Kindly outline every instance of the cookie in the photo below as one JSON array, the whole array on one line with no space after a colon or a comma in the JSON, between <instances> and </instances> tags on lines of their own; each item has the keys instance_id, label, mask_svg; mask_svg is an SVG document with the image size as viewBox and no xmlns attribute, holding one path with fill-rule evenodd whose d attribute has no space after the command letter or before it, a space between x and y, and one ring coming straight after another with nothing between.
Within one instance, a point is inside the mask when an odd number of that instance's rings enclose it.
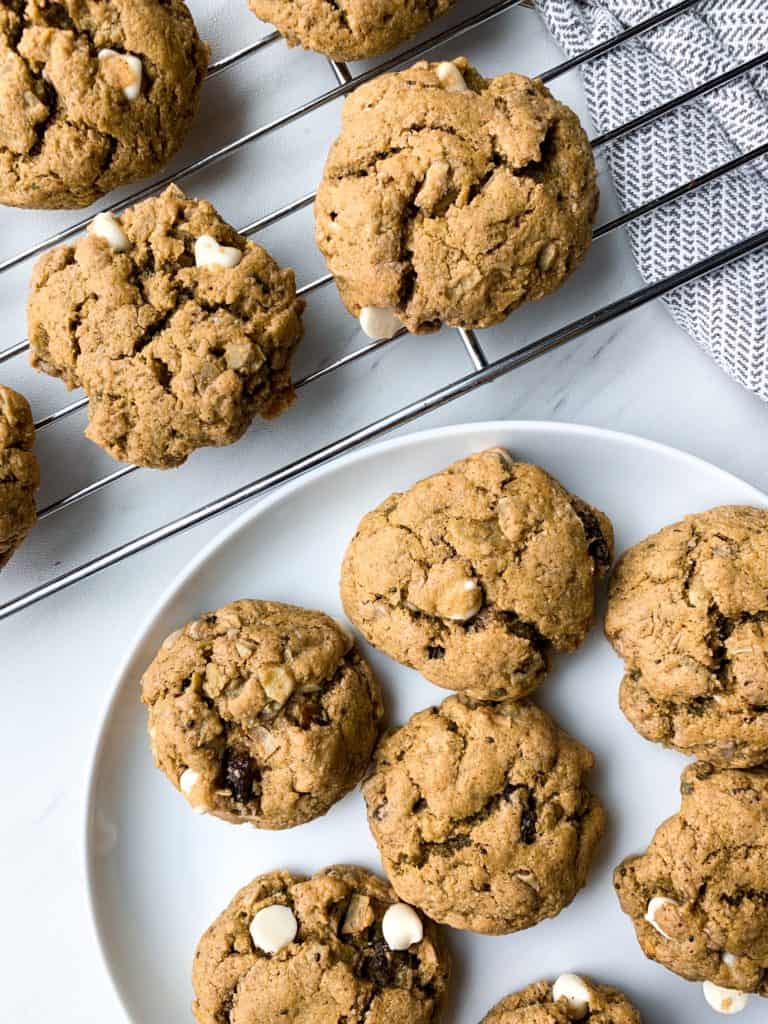
<instances>
[{"instance_id":1,"label":"cookie","mask_svg":"<svg viewBox=\"0 0 768 1024\"><path fill-rule=\"evenodd\" d=\"M281 413L294 400L289 361L302 336L303 300L297 298L293 271L281 269L264 249L231 229L207 201L189 198L172 185L161 196L143 201L117 218L102 213L92 223L88 233L73 246L62 246L43 255L35 266L28 305L28 322L32 366L62 379L68 388L83 387L89 399L89 424L85 434L115 458L143 466L163 469L181 465L197 447L229 445L240 438L257 414L269 419Z\"/></svg>"},{"instance_id":2,"label":"cookie","mask_svg":"<svg viewBox=\"0 0 768 1024\"><path fill-rule=\"evenodd\" d=\"M0 570L5 566L36 522L37 517L35 495L40 483L39 464L32 451L35 435L32 414L27 400L20 394L0 384Z\"/></svg>"},{"instance_id":3,"label":"cookie","mask_svg":"<svg viewBox=\"0 0 768 1024\"><path fill-rule=\"evenodd\" d=\"M618 564L611 580L605 628L608 638L626 663L620 691L620 707L642 736L721 766L747 767L768 761L768 510L727 505L688 517L650 536L626 552Z\"/></svg>"},{"instance_id":4,"label":"cookie","mask_svg":"<svg viewBox=\"0 0 768 1024\"><path fill-rule=\"evenodd\" d=\"M590 1024L642 1024L639 1013L618 989L608 986L595 984L590 979L571 974L563 974L552 984L546 981L537 982L501 1000L484 1018L482 1024L569 1024L573 1020L588 1018Z\"/></svg>"},{"instance_id":5,"label":"cookie","mask_svg":"<svg viewBox=\"0 0 768 1024\"><path fill-rule=\"evenodd\" d=\"M502 321L518 306L554 291L582 260L589 246L598 197L595 166L590 144L575 114L554 98L540 81L513 74L486 81L462 58L441 64L419 63L409 70L380 77L356 89L344 104L341 134L330 151L315 206L317 240L347 308L371 337L390 337L403 326L419 334L442 326L487 327Z\"/></svg>"},{"instance_id":6,"label":"cookie","mask_svg":"<svg viewBox=\"0 0 768 1024\"><path fill-rule=\"evenodd\" d=\"M639 943L645 955L687 979L707 982L707 999L723 989L734 994L723 998L741 1001L740 993L756 992L768 997L768 769L716 770L706 763L688 765L681 777L682 801L680 811L661 824L644 854L627 858L617 869L613 878L622 909L631 917Z\"/></svg>"},{"instance_id":7,"label":"cookie","mask_svg":"<svg viewBox=\"0 0 768 1024\"><path fill-rule=\"evenodd\" d=\"M478 932L500 934L521 930L560 913L585 883L594 850L604 830L605 816L599 800L587 789L586 776L595 763L592 753L569 736L543 711L529 701L486 704L455 694L436 707L415 714L406 725L384 736L376 750L370 774L363 785L369 822L391 884L401 899L417 907L435 921Z\"/></svg>"},{"instance_id":8,"label":"cookie","mask_svg":"<svg viewBox=\"0 0 768 1024\"><path fill-rule=\"evenodd\" d=\"M437 1020L449 973L449 959L439 943L435 926L395 900L392 890L377 877L358 867L333 866L306 880L281 870L260 876L242 889L201 938L193 963L194 1013L199 1024L286 1024L430 1024Z\"/></svg>"},{"instance_id":9,"label":"cookie","mask_svg":"<svg viewBox=\"0 0 768 1024\"><path fill-rule=\"evenodd\" d=\"M273 602L242 600L206 615L168 637L142 678L142 699L148 707L148 724L154 761L195 808L234 823L248 822L260 828L279 829L294 826L322 815L362 779L378 736L382 707L379 685L348 634L323 613Z\"/></svg>"},{"instance_id":10,"label":"cookie","mask_svg":"<svg viewBox=\"0 0 768 1024\"><path fill-rule=\"evenodd\" d=\"M325 0L249 0L250 8L257 17L274 25L291 46L298 45L340 61L357 60L380 55L412 36L453 5L454 0L334 0L333 4Z\"/></svg>"},{"instance_id":11,"label":"cookie","mask_svg":"<svg viewBox=\"0 0 768 1024\"><path fill-rule=\"evenodd\" d=\"M438 685L489 699L517 698L531 692L547 673L549 650L573 650L584 640L593 619L595 578L608 570L612 556L613 533L607 517L570 493L539 467L516 461L503 449L490 449L459 461L401 493L393 494L363 518L345 554L341 577L341 593L346 613L370 643Z\"/></svg>"},{"instance_id":12,"label":"cookie","mask_svg":"<svg viewBox=\"0 0 768 1024\"><path fill-rule=\"evenodd\" d=\"M208 61L208 49L200 40L186 4L179 0L18 0L0 6L0 58L3 68L1 90L3 117L0 126L0 202L14 207L61 208L87 206L110 190L154 173L177 152L193 120Z\"/></svg>"}]
</instances>

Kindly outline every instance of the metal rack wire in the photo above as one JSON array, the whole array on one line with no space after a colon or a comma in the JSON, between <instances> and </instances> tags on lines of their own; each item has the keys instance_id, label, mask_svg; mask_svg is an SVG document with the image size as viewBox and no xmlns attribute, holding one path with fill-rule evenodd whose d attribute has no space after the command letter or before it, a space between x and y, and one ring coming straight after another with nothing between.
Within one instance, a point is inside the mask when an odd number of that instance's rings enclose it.
<instances>
[{"instance_id":1,"label":"metal rack wire","mask_svg":"<svg viewBox=\"0 0 768 1024\"><path fill-rule=\"evenodd\" d=\"M645 286L491 362L474 331L461 328L455 329L471 365L471 372L377 420L227 494L111 550L1 605L1 620L162 541L244 503L402 425L408 423L649 302L722 267L768 244L768 228L665 279ZM109 207L114 213L162 189L167 183L187 178L223 160L258 139L287 126L339 98L383 72L408 65L442 44L454 41L520 5L526 0L502 0L355 77L344 62L328 61L338 85L130 196L121 204ZM679 107L719 88L768 62L768 51L591 140L596 150L641 128ZM598 227L593 234L595 240L741 167L768 154L767 142ZM547 83L672 19L705 0L681 0L597 46L559 64L539 75ZM39 519L45 519L87 498L139 469L128 464L41 509ZM298 390L404 337L404 329L392 339L370 342L326 364L295 383ZM0 263L0 274L83 231L93 215L74 223ZM238 230L250 236L308 207L316 196L310 192ZM209 79L239 64L280 39L279 33L273 32L210 66ZM40 420L35 426L42 431L87 405L85 397ZM26 339L0 352L0 365L28 350ZM304 296L331 283L332 277L326 274L297 289Z\"/></svg>"}]
</instances>

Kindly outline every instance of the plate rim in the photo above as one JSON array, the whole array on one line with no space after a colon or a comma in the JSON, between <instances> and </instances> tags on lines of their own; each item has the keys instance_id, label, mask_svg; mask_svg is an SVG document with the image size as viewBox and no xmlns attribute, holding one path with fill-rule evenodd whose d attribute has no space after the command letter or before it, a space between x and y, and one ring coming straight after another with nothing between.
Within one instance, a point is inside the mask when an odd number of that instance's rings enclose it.
<instances>
[{"instance_id":1,"label":"plate rim","mask_svg":"<svg viewBox=\"0 0 768 1024\"><path fill-rule=\"evenodd\" d=\"M301 475L291 482L280 485L248 506L230 523L214 534L191 561L173 576L137 626L110 682L107 695L96 720L86 761L81 813L81 857L90 930L102 965L118 1005L127 1021L136 1024L136 1017L129 1009L113 969L98 917L94 873L95 860L91 840L96 782L96 766L102 754L109 720L115 707L129 667L160 613L189 579L217 550L254 520L310 482L387 450L403 448L448 437L467 439L473 435L511 429L523 435L537 432L596 438L672 457L690 466L712 471L752 492L756 504L768 505L768 494L738 475L684 449L628 432L570 421L494 419L449 424L401 434L364 445L335 457L329 462Z\"/></svg>"}]
</instances>

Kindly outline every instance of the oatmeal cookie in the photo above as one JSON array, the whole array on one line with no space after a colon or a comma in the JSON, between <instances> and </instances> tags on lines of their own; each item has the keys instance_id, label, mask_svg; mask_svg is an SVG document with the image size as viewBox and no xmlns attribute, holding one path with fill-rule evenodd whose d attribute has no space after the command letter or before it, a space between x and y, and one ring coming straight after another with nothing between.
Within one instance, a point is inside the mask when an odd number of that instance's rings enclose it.
<instances>
[{"instance_id":1,"label":"oatmeal cookie","mask_svg":"<svg viewBox=\"0 0 768 1024\"><path fill-rule=\"evenodd\" d=\"M455 694L436 707L415 714L406 725L384 736L376 751L370 775L363 784L369 823L382 857L384 868L397 895L438 922L478 932L500 934L521 930L559 913L584 885L596 845L604 830L605 815L599 800L587 789L586 776L594 764L593 754L559 728L546 713L528 701L485 704Z\"/></svg>"},{"instance_id":2,"label":"oatmeal cookie","mask_svg":"<svg viewBox=\"0 0 768 1024\"><path fill-rule=\"evenodd\" d=\"M32 414L28 403L24 397L6 386L0 385L0 570L4 567L35 524L37 516L35 494L40 482L38 461L32 452L35 435Z\"/></svg>"},{"instance_id":3,"label":"oatmeal cookie","mask_svg":"<svg viewBox=\"0 0 768 1024\"><path fill-rule=\"evenodd\" d=\"M618 989L608 986L595 984L591 980L571 974L563 974L552 984L542 981L532 984L500 1001L483 1020L482 1024L570 1024L575 1019L587 1018L590 1024L642 1024L639 1013Z\"/></svg>"},{"instance_id":4,"label":"oatmeal cookie","mask_svg":"<svg viewBox=\"0 0 768 1024\"><path fill-rule=\"evenodd\" d=\"M341 593L346 613L370 643L438 685L490 699L518 698L532 691L547 673L549 649L573 650L584 640L593 619L595 578L608 570L612 556L613 533L608 517L571 494L541 468L516 461L502 449L490 449L460 461L400 493L393 494L363 518L345 554L341 577Z\"/></svg>"},{"instance_id":5,"label":"oatmeal cookie","mask_svg":"<svg viewBox=\"0 0 768 1024\"><path fill-rule=\"evenodd\" d=\"M248 822L260 828L288 828L322 815L363 777L378 735L383 706L379 686L349 635L325 614L275 602L240 600L204 616L168 637L142 678L142 699L148 707L148 724L154 761L194 808L235 823Z\"/></svg>"}]
</instances>

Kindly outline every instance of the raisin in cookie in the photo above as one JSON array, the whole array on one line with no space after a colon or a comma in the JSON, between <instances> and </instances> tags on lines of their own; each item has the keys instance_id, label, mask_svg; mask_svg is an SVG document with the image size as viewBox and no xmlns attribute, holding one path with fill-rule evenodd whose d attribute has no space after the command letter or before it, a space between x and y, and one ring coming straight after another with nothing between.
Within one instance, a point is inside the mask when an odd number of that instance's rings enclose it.
<instances>
[{"instance_id":1,"label":"raisin in cookie","mask_svg":"<svg viewBox=\"0 0 768 1024\"><path fill-rule=\"evenodd\" d=\"M178 149L194 117L208 61L208 48L201 43L186 4L178 0L18 0L0 5L0 100L3 116L0 125L0 202L14 206L45 208L84 207L113 188L147 176L163 166Z\"/></svg>"},{"instance_id":2,"label":"raisin in cookie","mask_svg":"<svg viewBox=\"0 0 768 1024\"><path fill-rule=\"evenodd\" d=\"M586 776L595 763L592 753L561 730L545 712L527 701L483 704L459 695L448 697L440 706L415 714L407 724L384 737L376 750L370 775L363 785L370 826L379 848L385 870L398 896L437 921L472 931L495 934L518 931L559 913L584 885L595 848L604 830L604 808L586 786Z\"/></svg>"},{"instance_id":3,"label":"raisin in cookie","mask_svg":"<svg viewBox=\"0 0 768 1024\"><path fill-rule=\"evenodd\" d=\"M260 828L287 828L321 816L362 778L377 738L382 711L380 688L349 636L334 621L322 613L273 602L241 600L203 617L168 637L142 678L142 699L149 709L148 725L155 762L195 808L235 823L249 822Z\"/></svg>"},{"instance_id":4,"label":"raisin in cookie","mask_svg":"<svg viewBox=\"0 0 768 1024\"><path fill-rule=\"evenodd\" d=\"M570 493L539 467L515 461L502 449L490 449L458 462L401 493L393 494L362 520L343 560L341 592L346 613L372 644L440 686L491 699L517 698L533 690L547 673L549 649L572 650L583 641L593 618L595 576L607 571L611 561L613 536L609 519Z\"/></svg>"},{"instance_id":5,"label":"raisin in cookie","mask_svg":"<svg viewBox=\"0 0 768 1024\"><path fill-rule=\"evenodd\" d=\"M20 394L0 384L0 570L5 566L36 522L37 517L35 496L40 480L38 461L32 452L35 435L32 414L27 400Z\"/></svg>"},{"instance_id":6,"label":"raisin in cookie","mask_svg":"<svg viewBox=\"0 0 768 1024\"><path fill-rule=\"evenodd\" d=\"M621 709L641 735L721 766L747 767L768 761L768 510L728 505L689 517L649 537L624 554L611 580L605 633L626 663L620 693Z\"/></svg>"},{"instance_id":7,"label":"raisin in cookie","mask_svg":"<svg viewBox=\"0 0 768 1024\"><path fill-rule=\"evenodd\" d=\"M435 926L398 902L389 886L367 871L351 866L333 866L305 880L280 870L260 876L242 889L201 938L193 963L194 1013L199 1024L286 1024L430 1024L438 1020L450 966L447 955L439 943Z\"/></svg>"},{"instance_id":8,"label":"raisin in cookie","mask_svg":"<svg viewBox=\"0 0 768 1024\"><path fill-rule=\"evenodd\" d=\"M249 5L257 17L274 25L291 45L299 45L337 60L357 60L382 54L413 35L452 6L455 0L335 0L331 3L326 0L249 0Z\"/></svg>"},{"instance_id":9,"label":"raisin in cookie","mask_svg":"<svg viewBox=\"0 0 768 1024\"><path fill-rule=\"evenodd\" d=\"M707 981L707 999L724 990L732 993L731 1002L743 999L739 993L756 992L768 997L768 770L715 770L709 764L698 763L685 768L681 781L682 800L679 812L661 824L644 854L626 859L615 871L614 881L622 909L631 917L641 948L646 955L688 980Z\"/></svg>"},{"instance_id":10,"label":"raisin in cookie","mask_svg":"<svg viewBox=\"0 0 768 1024\"><path fill-rule=\"evenodd\" d=\"M295 398L290 376L290 358L301 338L303 301L296 296L293 271L280 269L266 251L228 226L208 202L187 197L172 185L161 196L147 200L126 211L119 220L103 213L92 222L89 233L75 244L49 251L36 263L27 311L32 365L63 380L68 387L83 387L89 399L88 437L118 459L153 468L177 467L198 447L227 445L239 439L257 414L271 418L285 409Z\"/></svg>"},{"instance_id":11,"label":"raisin in cookie","mask_svg":"<svg viewBox=\"0 0 768 1024\"><path fill-rule=\"evenodd\" d=\"M544 980L530 985L521 991L512 994L499 1002L484 1018L482 1024L568 1024L572 1021L586 1019L592 1024L642 1024L639 1013L618 989L608 986L595 984L590 979L571 974L563 974L552 984Z\"/></svg>"},{"instance_id":12,"label":"raisin in cookie","mask_svg":"<svg viewBox=\"0 0 768 1024\"><path fill-rule=\"evenodd\" d=\"M590 243L598 196L593 152L575 114L553 98L540 81L513 74L486 81L463 58L447 64L420 63L407 71L385 75L358 88L344 103L342 131L328 157L315 208L317 240L347 308L371 337L390 337L402 326L415 333L438 329L443 323L467 327L486 327L498 323L523 302L538 299L557 288L582 259Z\"/></svg>"}]
</instances>

